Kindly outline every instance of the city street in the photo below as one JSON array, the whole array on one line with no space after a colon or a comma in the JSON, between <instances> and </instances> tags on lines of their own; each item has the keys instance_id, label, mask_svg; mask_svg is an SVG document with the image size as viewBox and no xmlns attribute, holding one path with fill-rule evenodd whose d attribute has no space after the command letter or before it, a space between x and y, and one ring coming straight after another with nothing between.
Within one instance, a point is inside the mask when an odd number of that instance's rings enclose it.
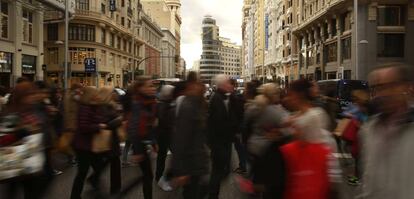
<instances>
[{"instance_id":1,"label":"city street","mask_svg":"<svg viewBox=\"0 0 414 199\"><path fill-rule=\"evenodd\" d=\"M55 179L47 194L45 199L65 199L70 197L70 194L74 177L76 173L76 167L68 166L61 161L60 157L57 157L56 163L64 173L55 177ZM236 174L233 174L222 184L221 199L243 199L247 197L240 192L234 178ZM153 191L154 195L153 196L154 199L182 199L181 190L177 190L172 192L163 192L154 182ZM140 175L139 167L135 166L131 166L122 169L122 182L124 186L136 177ZM342 187L342 195L341 199L353 199L357 192L357 189L344 183ZM142 189L141 185L132 191L125 199L143 199ZM83 197L86 199L92 198L91 193L92 187L85 183L85 187ZM103 184L102 182L105 191L109 190L109 171L106 171L104 175ZM235 151L233 154L233 165L236 169L237 157ZM0 185L0 196L6 187Z\"/></svg>"}]
</instances>

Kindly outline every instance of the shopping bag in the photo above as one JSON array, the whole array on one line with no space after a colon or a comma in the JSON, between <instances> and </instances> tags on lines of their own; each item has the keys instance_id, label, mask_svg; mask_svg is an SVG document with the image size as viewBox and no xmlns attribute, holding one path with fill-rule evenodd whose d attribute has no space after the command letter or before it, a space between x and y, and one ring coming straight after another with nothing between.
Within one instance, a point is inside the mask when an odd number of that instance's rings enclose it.
<instances>
[{"instance_id":1,"label":"shopping bag","mask_svg":"<svg viewBox=\"0 0 414 199\"><path fill-rule=\"evenodd\" d=\"M92 142L92 152L97 153L101 153L110 151L112 149L111 145L112 139L112 131L110 130L101 129L100 132L96 133L93 137Z\"/></svg>"},{"instance_id":2,"label":"shopping bag","mask_svg":"<svg viewBox=\"0 0 414 199\"><path fill-rule=\"evenodd\" d=\"M346 128L349 124L351 121L351 119L345 118L339 121L337 126L335 130L334 131L334 135L339 136L337 137L341 137Z\"/></svg>"},{"instance_id":3,"label":"shopping bag","mask_svg":"<svg viewBox=\"0 0 414 199\"><path fill-rule=\"evenodd\" d=\"M40 133L24 137L22 140L10 146L0 147L0 181L11 180L20 177L28 175L36 174L42 172L44 166L45 160L45 156L43 144L43 134Z\"/></svg>"}]
</instances>

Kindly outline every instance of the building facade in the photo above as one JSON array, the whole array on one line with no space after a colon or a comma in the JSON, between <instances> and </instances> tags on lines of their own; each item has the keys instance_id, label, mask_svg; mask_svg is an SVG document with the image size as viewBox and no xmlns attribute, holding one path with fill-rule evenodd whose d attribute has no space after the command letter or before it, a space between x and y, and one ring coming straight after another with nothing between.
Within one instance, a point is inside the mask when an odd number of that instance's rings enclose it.
<instances>
[{"instance_id":1,"label":"building facade","mask_svg":"<svg viewBox=\"0 0 414 199\"><path fill-rule=\"evenodd\" d=\"M181 26L182 22L180 10L181 10L181 5L180 0L141 0L143 5L143 9L163 28L169 29L173 35L175 39L175 53L176 59L174 73L175 71L175 77L184 78L184 74L178 71L183 71L182 67L179 60L181 51Z\"/></svg>"},{"instance_id":2,"label":"building facade","mask_svg":"<svg viewBox=\"0 0 414 199\"><path fill-rule=\"evenodd\" d=\"M205 83L211 83L211 81L215 76L224 72L224 67L222 67L222 63L220 59L220 51L221 43L219 39L219 28L216 23L216 20L211 17L213 16L205 16L202 23L202 45L203 49L200 61L200 76L201 80Z\"/></svg>"},{"instance_id":3,"label":"building facade","mask_svg":"<svg viewBox=\"0 0 414 199\"><path fill-rule=\"evenodd\" d=\"M242 30L242 56L241 54L242 79L249 81L252 80L255 74L254 61L254 29L253 27L254 23L253 18L254 20L254 15L252 7L252 1L250 0L244 0L242 15L243 13Z\"/></svg>"},{"instance_id":4,"label":"building facade","mask_svg":"<svg viewBox=\"0 0 414 199\"><path fill-rule=\"evenodd\" d=\"M144 41L144 59L147 59L141 64L145 67L143 69L145 75L150 76L154 78L159 78L161 73L162 47L162 40L164 36L162 29L158 25L152 18L144 12L141 12L141 19L142 25L141 27L142 37Z\"/></svg>"},{"instance_id":5,"label":"building facade","mask_svg":"<svg viewBox=\"0 0 414 199\"><path fill-rule=\"evenodd\" d=\"M162 60L160 77L165 78L173 78L175 77L176 65L175 59L176 55L176 41L175 37L169 29L162 28L164 29L162 29L164 36L162 39L162 54L161 60Z\"/></svg>"},{"instance_id":6,"label":"building facade","mask_svg":"<svg viewBox=\"0 0 414 199\"><path fill-rule=\"evenodd\" d=\"M8 87L13 87L16 80L20 77L25 77L31 80L42 80L44 75L43 68L44 53L43 36L43 20L44 14L42 5L38 2L34 0L32 1L24 0L20 1L2 0L0 2L0 61L0 86Z\"/></svg>"},{"instance_id":7,"label":"building facade","mask_svg":"<svg viewBox=\"0 0 414 199\"><path fill-rule=\"evenodd\" d=\"M299 64L300 68L298 76L316 80L327 79L366 79L369 72L373 69L382 65L397 64L414 65L414 58L409 54L414 51L414 46L409 44L414 43L414 5L412 1L406 0L390 1L382 0L371 0L358 3L358 12L355 11L353 1L349 0L328 0L324 1L302 1L298 6L298 24L293 33L299 38L296 46L300 49Z\"/></svg>"},{"instance_id":8,"label":"building facade","mask_svg":"<svg viewBox=\"0 0 414 199\"><path fill-rule=\"evenodd\" d=\"M227 38L219 37L219 39L221 42L221 46L219 50L221 52L219 52L221 63L223 68L223 74L227 74L230 78L235 79L240 79L241 77L241 46L240 46L235 43L231 42L231 40Z\"/></svg>"},{"instance_id":9,"label":"building facade","mask_svg":"<svg viewBox=\"0 0 414 199\"><path fill-rule=\"evenodd\" d=\"M264 66L265 60L265 35L265 17L264 13L265 9L265 0L253 0L252 3L254 6L252 11L254 11L253 19L254 23L253 28L254 26L254 61L256 78L261 79L261 80L265 79L266 70Z\"/></svg>"},{"instance_id":10,"label":"building facade","mask_svg":"<svg viewBox=\"0 0 414 199\"><path fill-rule=\"evenodd\" d=\"M141 71L137 71L137 74L143 74L142 65L138 66L145 53L144 46L147 42L142 39L142 29L140 21L140 14L141 6L138 0L134 0L116 1L116 5L109 5L109 1L103 0L76 0L75 16L71 19L69 26L69 81L69 85L75 83L79 83L96 86L111 85L118 87L126 87L132 76L133 66L137 69L141 67ZM63 21L57 21L52 19L44 22L45 54L46 81L62 84L64 68L64 45L64 25ZM96 72L85 72L85 58L95 59L96 63Z\"/></svg>"}]
</instances>

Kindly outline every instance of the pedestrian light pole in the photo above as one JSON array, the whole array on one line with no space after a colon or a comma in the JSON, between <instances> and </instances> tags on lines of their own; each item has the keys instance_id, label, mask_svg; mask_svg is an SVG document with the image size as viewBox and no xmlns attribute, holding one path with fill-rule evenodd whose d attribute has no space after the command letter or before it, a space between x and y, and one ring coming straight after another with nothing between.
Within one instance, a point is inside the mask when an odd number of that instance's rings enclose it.
<instances>
[{"instance_id":1,"label":"pedestrian light pole","mask_svg":"<svg viewBox=\"0 0 414 199\"><path fill-rule=\"evenodd\" d=\"M64 52L64 88L65 90L68 89L68 76L69 78L68 71L69 73L68 64L68 37L69 19L69 0L66 0L65 5L65 35Z\"/></svg>"}]
</instances>

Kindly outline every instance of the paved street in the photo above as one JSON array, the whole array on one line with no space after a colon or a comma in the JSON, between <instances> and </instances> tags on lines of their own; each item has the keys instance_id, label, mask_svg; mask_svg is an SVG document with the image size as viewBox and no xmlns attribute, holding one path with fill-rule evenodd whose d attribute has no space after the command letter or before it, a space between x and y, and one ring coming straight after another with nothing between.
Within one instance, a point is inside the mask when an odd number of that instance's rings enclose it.
<instances>
[{"instance_id":1,"label":"paved street","mask_svg":"<svg viewBox=\"0 0 414 199\"><path fill-rule=\"evenodd\" d=\"M76 172L76 167L64 166L61 161L57 157L56 164L61 165L59 169L63 170L65 172L61 175L57 176L48 193L46 199L65 199L69 198L73 180ZM222 186L221 199L243 199L247 197L240 193L235 183L234 178L234 174L232 174L225 182ZM165 192L159 189L157 185L154 184L154 199L181 199L181 189L173 192ZM134 167L133 166L129 167L123 168L122 173L123 181L124 185L132 180L136 177L140 175L139 167ZM343 187L343 194L342 199L353 199L355 192L355 188L344 184ZM142 188L138 187L128 195L125 199L143 199ZM104 187L103 190L109 190L109 171L106 171L104 175L103 184ZM91 198L91 191L92 189L86 182L83 197L87 199ZM237 159L236 153L234 153L233 158L234 168L236 167ZM4 191L4 187L0 186L0 196L2 195L1 192Z\"/></svg>"}]
</instances>

